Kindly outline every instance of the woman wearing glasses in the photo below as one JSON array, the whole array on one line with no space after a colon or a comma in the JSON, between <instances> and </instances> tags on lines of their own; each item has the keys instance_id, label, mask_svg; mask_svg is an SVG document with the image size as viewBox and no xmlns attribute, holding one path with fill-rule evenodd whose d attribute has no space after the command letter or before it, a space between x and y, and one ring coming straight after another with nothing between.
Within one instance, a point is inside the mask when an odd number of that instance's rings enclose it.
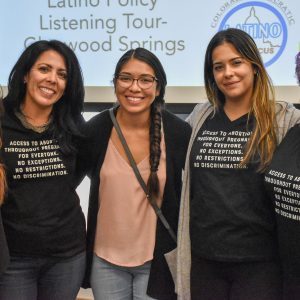
<instances>
[{"instance_id":1,"label":"woman wearing glasses","mask_svg":"<svg viewBox=\"0 0 300 300\"><path fill-rule=\"evenodd\" d=\"M88 159L91 182L88 222L88 264L85 287L91 285L96 300L119 299L171 299L176 299L173 282L164 257L165 253L176 247L176 244L167 230L157 217L131 167L125 151L111 120L107 110L88 121L86 134L90 140L83 156ZM184 164L186 150L191 130L189 125L167 111L163 108L166 83L166 75L160 62L154 54L143 48L127 51L120 59L116 67L113 82L118 105L114 110L114 114L143 179L147 185L147 193L154 198L174 232L178 231L177 226L182 171Z\"/></svg>"}]
</instances>

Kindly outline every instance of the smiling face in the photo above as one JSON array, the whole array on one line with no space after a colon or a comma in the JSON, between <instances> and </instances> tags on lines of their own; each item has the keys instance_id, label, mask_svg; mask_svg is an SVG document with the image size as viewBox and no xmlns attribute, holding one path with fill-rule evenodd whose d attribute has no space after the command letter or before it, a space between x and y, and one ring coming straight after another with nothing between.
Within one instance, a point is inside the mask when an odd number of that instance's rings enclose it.
<instances>
[{"instance_id":1,"label":"smiling face","mask_svg":"<svg viewBox=\"0 0 300 300\"><path fill-rule=\"evenodd\" d=\"M115 92L118 100L120 104L120 109L129 113L141 113L145 112L150 113L150 108L155 98L155 97L159 95L159 91L157 87L157 83L155 80L151 87L145 89L141 89L136 79L129 87L122 87L118 79L116 79L115 84ZM125 75L132 78L137 79L142 78L151 78L155 77L154 70L146 63L137 59L133 58L123 65L118 75Z\"/></svg>"},{"instance_id":2,"label":"smiling face","mask_svg":"<svg viewBox=\"0 0 300 300\"><path fill-rule=\"evenodd\" d=\"M216 84L219 89L224 95L225 101L241 101L246 103L250 103L253 91L254 83L254 77L255 72L252 64L244 58L241 55L231 43L226 43L227 42L218 46L213 50L212 55L213 69L213 73Z\"/></svg>"},{"instance_id":3,"label":"smiling face","mask_svg":"<svg viewBox=\"0 0 300 300\"><path fill-rule=\"evenodd\" d=\"M67 71L65 61L62 55L53 50L47 50L40 55L24 79L26 83L26 92L24 102L23 104L26 109L33 109L52 110L53 106L62 96L65 90L67 81Z\"/></svg>"}]
</instances>

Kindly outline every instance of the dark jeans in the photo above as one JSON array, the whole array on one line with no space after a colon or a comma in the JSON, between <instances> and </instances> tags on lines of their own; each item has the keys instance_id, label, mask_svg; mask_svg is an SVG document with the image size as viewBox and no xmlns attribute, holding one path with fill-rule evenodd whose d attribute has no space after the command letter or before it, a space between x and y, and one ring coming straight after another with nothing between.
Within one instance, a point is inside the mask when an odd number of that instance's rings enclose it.
<instances>
[{"instance_id":1,"label":"dark jeans","mask_svg":"<svg viewBox=\"0 0 300 300\"><path fill-rule=\"evenodd\" d=\"M277 300L281 299L282 291L282 286L281 269L279 263L273 261L257 262L221 262L192 257L191 278L191 292L192 300L267 300Z\"/></svg>"},{"instance_id":2,"label":"dark jeans","mask_svg":"<svg viewBox=\"0 0 300 300\"><path fill-rule=\"evenodd\" d=\"M283 300L299 300L300 298L300 278L293 277L287 276L289 277L285 277L283 281Z\"/></svg>"},{"instance_id":3,"label":"dark jeans","mask_svg":"<svg viewBox=\"0 0 300 300\"><path fill-rule=\"evenodd\" d=\"M85 252L83 252L73 257L61 259L60 258L46 257L20 257L12 256L10 264L7 270L0 277L0 300L75 300L81 285L84 274L86 257Z\"/></svg>"}]
</instances>

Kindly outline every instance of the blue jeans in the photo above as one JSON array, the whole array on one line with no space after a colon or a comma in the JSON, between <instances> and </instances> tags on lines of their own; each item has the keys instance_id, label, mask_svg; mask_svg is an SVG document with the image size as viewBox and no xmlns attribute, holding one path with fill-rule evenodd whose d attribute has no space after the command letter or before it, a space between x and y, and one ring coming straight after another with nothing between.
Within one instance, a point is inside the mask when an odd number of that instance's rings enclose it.
<instances>
[{"instance_id":1,"label":"blue jeans","mask_svg":"<svg viewBox=\"0 0 300 300\"><path fill-rule=\"evenodd\" d=\"M82 282L85 270L86 256L85 251L70 258L38 257L26 257L12 256L9 267L0 277L0 300L72 300L76 299L79 290Z\"/></svg>"},{"instance_id":2,"label":"blue jeans","mask_svg":"<svg viewBox=\"0 0 300 300\"><path fill-rule=\"evenodd\" d=\"M94 254L93 259L91 277L91 285L95 300L139 300L154 299L146 295L150 271L151 263L150 261L140 266L134 267L124 267L112 264L99 257Z\"/></svg>"}]
</instances>

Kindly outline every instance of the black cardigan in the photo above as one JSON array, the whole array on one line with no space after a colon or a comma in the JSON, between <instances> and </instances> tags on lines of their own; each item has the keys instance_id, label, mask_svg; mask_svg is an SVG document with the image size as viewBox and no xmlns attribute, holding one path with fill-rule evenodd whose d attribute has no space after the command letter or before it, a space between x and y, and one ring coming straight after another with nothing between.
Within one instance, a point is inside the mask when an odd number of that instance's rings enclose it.
<instances>
[{"instance_id":1,"label":"black cardigan","mask_svg":"<svg viewBox=\"0 0 300 300\"><path fill-rule=\"evenodd\" d=\"M86 124L85 133L87 140L81 150L82 159L86 162L89 175L91 179L87 227L87 266L86 273L83 285L86 288L90 286L90 278L96 228L98 208L99 174L106 152L113 125L110 119L108 109L93 118ZM161 208L164 215L175 232L177 231L181 186L182 172L184 165L186 152L191 132L190 126L185 122L169 112L164 110L162 114L163 126L166 149L166 172L167 176L164 191L162 206ZM156 235L156 242L154 252L154 256L151 267L147 293L151 296L158 299L176 299L176 295L174 291L174 284L163 254L175 249L176 245L165 228L162 223L158 220Z\"/></svg>"}]
</instances>

